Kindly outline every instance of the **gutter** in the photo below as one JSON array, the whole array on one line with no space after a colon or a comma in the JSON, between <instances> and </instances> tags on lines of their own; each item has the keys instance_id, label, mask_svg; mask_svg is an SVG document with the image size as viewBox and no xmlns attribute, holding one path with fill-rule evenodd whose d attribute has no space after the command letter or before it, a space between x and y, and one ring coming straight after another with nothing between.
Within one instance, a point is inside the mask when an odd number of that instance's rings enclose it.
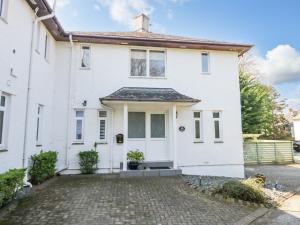
<instances>
[{"instance_id":1,"label":"gutter","mask_svg":"<svg viewBox=\"0 0 300 225\"><path fill-rule=\"evenodd\" d=\"M30 104L32 84L32 72L33 62L34 44L34 40L35 28L37 25L37 21L42 21L46 19L53 18L55 15L56 0L54 0L53 9L52 13L48 15L40 17L37 17L38 8L36 8L35 13L35 19L32 24L32 29L30 47L30 51L28 75L27 89L26 102L25 123L24 141L23 146L22 168L24 168L28 165L26 165L27 151L27 141L29 132L29 118Z\"/></svg>"}]
</instances>

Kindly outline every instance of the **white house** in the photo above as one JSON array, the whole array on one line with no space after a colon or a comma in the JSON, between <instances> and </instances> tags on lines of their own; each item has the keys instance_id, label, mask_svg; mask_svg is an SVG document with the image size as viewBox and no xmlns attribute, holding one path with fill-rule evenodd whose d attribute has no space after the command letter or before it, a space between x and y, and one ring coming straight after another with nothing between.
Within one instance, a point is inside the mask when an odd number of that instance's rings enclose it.
<instances>
[{"instance_id":1,"label":"white house","mask_svg":"<svg viewBox=\"0 0 300 225\"><path fill-rule=\"evenodd\" d=\"M149 18L142 14L135 18L135 30L131 32L65 32L46 0L0 0L0 92L1 96L0 119L0 172L13 168L27 167L31 155L43 150L53 149L59 152L57 168L65 173L77 173L79 168L78 161L78 151L91 149L96 141L100 157L99 172L117 172L128 168L119 166L122 162L126 164L126 155L128 151L138 149L144 152L146 161L171 161L174 168L181 169L184 174L193 174L243 177L244 173L238 68L238 57L250 49L251 45L206 40L153 33L149 31ZM117 143L116 134L123 134L123 143Z\"/></svg>"}]
</instances>

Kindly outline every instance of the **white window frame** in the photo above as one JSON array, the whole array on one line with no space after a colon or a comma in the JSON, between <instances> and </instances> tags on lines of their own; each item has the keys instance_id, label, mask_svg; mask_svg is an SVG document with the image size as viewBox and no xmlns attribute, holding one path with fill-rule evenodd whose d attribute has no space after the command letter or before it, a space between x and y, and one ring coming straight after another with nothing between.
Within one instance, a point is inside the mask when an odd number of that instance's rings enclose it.
<instances>
[{"instance_id":1,"label":"white window frame","mask_svg":"<svg viewBox=\"0 0 300 225\"><path fill-rule=\"evenodd\" d=\"M0 5L0 18L2 20L6 23L7 23L7 18L8 10L9 0L0 0L0 4L2 3L2 5Z\"/></svg>"},{"instance_id":2,"label":"white window frame","mask_svg":"<svg viewBox=\"0 0 300 225\"><path fill-rule=\"evenodd\" d=\"M136 47L134 48L129 48L130 53L129 54L130 58L129 56L129 78L148 79L166 79L167 77L167 49L157 48L142 48ZM164 52L165 56L165 60L164 58L165 64L165 75L162 77L158 77L150 76L150 52L152 51L159 51ZM135 50L146 51L146 76L132 76L131 73L131 63L132 51L134 51Z\"/></svg>"},{"instance_id":3,"label":"white window frame","mask_svg":"<svg viewBox=\"0 0 300 225\"><path fill-rule=\"evenodd\" d=\"M83 109L74 109L74 142L77 143L83 143L84 141L84 132L85 128L84 130L85 124L85 110ZM82 125L81 130L82 135L81 139L77 139L76 130L77 132L77 121L80 120L82 121ZM76 116L76 112L77 112L79 111L83 112L83 116L82 117L78 117Z\"/></svg>"},{"instance_id":4,"label":"white window frame","mask_svg":"<svg viewBox=\"0 0 300 225\"><path fill-rule=\"evenodd\" d=\"M108 117L108 111L104 110L98 110L98 136L97 134L98 138L98 141L101 143L106 143L107 141L107 133L108 123L107 125ZM105 138L103 139L101 139L100 135L101 127L101 121L105 121L105 134L104 132ZM106 116L104 117L105 116L100 116L100 112L106 112Z\"/></svg>"},{"instance_id":5,"label":"white window frame","mask_svg":"<svg viewBox=\"0 0 300 225\"><path fill-rule=\"evenodd\" d=\"M50 50L50 37L48 33L46 31L44 42L44 57L47 62L49 62Z\"/></svg>"},{"instance_id":6,"label":"white window frame","mask_svg":"<svg viewBox=\"0 0 300 225\"><path fill-rule=\"evenodd\" d=\"M41 22L39 21L37 22L36 33L36 42L35 49L37 53L40 53L40 47L41 31Z\"/></svg>"},{"instance_id":7,"label":"white window frame","mask_svg":"<svg viewBox=\"0 0 300 225\"><path fill-rule=\"evenodd\" d=\"M149 134L150 140L166 140L167 138L167 128L168 130L167 123L167 116L166 112L149 112ZM154 114L159 114L164 115L165 121L165 136L162 138L155 138L151 137L151 115ZM147 116L146 119L147 121ZM147 131L147 128L146 129Z\"/></svg>"},{"instance_id":8,"label":"white window frame","mask_svg":"<svg viewBox=\"0 0 300 225\"><path fill-rule=\"evenodd\" d=\"M0 97L3 96L5 97L5 106L1 106L0 104L0 110L4 112L3 115L3 123L2 134L2 138L1 136L2 143L0 143L0 150L7 150L7 140L8 134L9 120L10 98L11 96L7 94L0 91Z\"/></svg>"},{"instance_id":9,"label":"white window frame","mask_svg":"<svg viewBox=\"0 0 300 225\"><path fill-rule=\"evenodd\" d=\"M211 73L210 64L210 53L206 51L202 51L204 52L201 52L201 72L202 74L206 74L207 75ZM203 71L203 54L207 54L208 58L208 71Z\"/></svg>"},{"instance_id":10,"label":"white window frame","mask_svg":"<svg viewBox=\"0 0 300 225\"><path fill-rule=\"evenodd\" d=\"M84 45L80 45L80 57L79 68L82 70L89 70L91 69L92 53L92 49L91 45L87 44L82 44ZM83 55L83 49L84 47L88 47L89 49L89 53L90 57L89 58L89 67L82 67L82 62L81 64Z\"/></svg>"},{"instance_id":11,"label":"white window frame","mask_svg":"<svg viewBox=\"0 0 300 225\"><path fill-rule=\"evenodd\" d=\"M212 112L213 124L213 134L214 142L217 143L222 143L223 141L223 133L222 118L222 111L221 111L216 110ZM219 131L220 137L218 138L215 137L215 121L219 121ZM215 113L219 113L219 118L214 118L213 115Z\"/></svg>"},{"instance_id":12,"label":"white window frame","mask_svg":"<svg viewBox=\"0 0 300 225\"><path fill-rule=\"evenodd\" d=\"M192 111L193 121L193 138L195 143L202 143L203 141L203 112L198 110L196 111ZM200 125L199 127L200 131L200 138L196 138L196 121L199 121ZM200 118L195 117L194 114L195 113L200 113Z\"/></svg>"},{"instance_id":13,"label":"white window frame","mask_svg":"<svg viewBox=\"0 0 300 225\"><path fill-rule=\"evenodd\" d=\"M43 120L44 106L40 104L38 104L37 116L36 125L36 145L40 146L42 145L43 129Z\"/></svg>"}]
</instances>

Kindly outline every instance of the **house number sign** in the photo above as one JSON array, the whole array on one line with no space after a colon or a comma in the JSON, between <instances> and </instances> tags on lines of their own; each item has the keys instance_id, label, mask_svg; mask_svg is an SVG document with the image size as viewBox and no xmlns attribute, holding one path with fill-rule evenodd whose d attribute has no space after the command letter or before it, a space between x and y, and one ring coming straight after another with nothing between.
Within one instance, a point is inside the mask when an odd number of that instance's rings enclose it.
<instances>
[{"instance_id":1,"label":"house number sign","mask_svg":"<svg viewBox=\"0 0 300 225\"><path fill-rule=\"evenodd\" d=\"M180 126L179 129L179 131L184 132L185 131L185 127L184 126Z\"/></svg>"}]
</instances>

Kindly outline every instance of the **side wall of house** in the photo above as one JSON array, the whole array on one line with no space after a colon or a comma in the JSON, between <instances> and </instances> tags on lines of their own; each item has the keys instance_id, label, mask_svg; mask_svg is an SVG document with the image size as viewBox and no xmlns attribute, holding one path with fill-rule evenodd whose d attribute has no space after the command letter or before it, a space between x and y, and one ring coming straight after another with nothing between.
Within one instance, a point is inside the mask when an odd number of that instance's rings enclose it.
<instances>
[{"instance_id":1,"label":"side wall of house","mask_svg":"<svg viewBox=\"0 0 300 225\"><path fill-rule=\"evenodd\" d=\"M81 109L85 111L84 124L84 138L83 143L70 145L68 153L69 169L78 169L78 151L91 149L97 138L97 131L98 121L97 112L101 107L98 98L106 96L123 87L150 87L173 88L179 92L195 98L201 99L201 102L191 107L178 107L178 114L177 125L187 127L184 132L178 132L178 162L184 173L191 174L204 174L244 177L243 163L242 138L238 73L238 58L237 53L216 51L210 51L210 74L201 74L201 50L173 49L162 49L167 51L166 67L167 73L166 78L161 79L145 78L130 78L130 49L135 47L124 46L91 44L91 69L80 69L80 44L76 43L74 47L72 73L72 108L71 119L72 123L70 144L74 141L74 109ZM67 79L67 64L62 61L69 53L68 44L61 43L57 56L56 81L62 82L56 92L63 95L56 95L57 108L63 108L67 104L66 97L68 88ZM113 149L114 167L118 167L122 157L122 146L108 140L107 144L97 145L101 156L100 167L106 169L109 165L109 150ZM193 134L193 110L202 111L203 143L194 143ZM212 111L221 111L221 124L223 136L222 142L218 143L214 142L213 120ZM114 130L109 132L114 138L117 133L123 133L122 107L114 109ZM66 125L66 113L61 118L55 130L63 130ZM86 100L87 106L81 104Z\"/></svg>"},{"instance_id":2,"label":"side wall of house","mask_svg":"<svg viewBox=\"0 0 300 225\"><path fill-rule=\"evenodd\" d=\"M294 135L294 139L298 141L299 139L300 141L300 120L294 120L293 123Z\"/></svg>"}]
</instances>

